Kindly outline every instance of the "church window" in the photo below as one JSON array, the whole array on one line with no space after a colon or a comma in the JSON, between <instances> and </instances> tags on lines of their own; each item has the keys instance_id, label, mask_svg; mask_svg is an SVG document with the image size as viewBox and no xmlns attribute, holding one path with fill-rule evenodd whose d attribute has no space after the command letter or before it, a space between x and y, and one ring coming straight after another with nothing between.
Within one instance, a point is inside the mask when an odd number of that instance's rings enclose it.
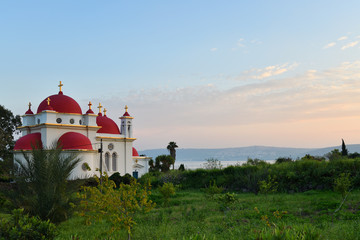
<instances>
[{"instance_id":1,"label":"church window","mask_svg":"<svg viewBox=\"0 0 360 240\"><path fill-rule=\"evenodd\" d=\"M40 124L40 119L37 119L37 124Z\"/></svg>"},{"instance_id":2,"label":"church window","mask_svg":"<svg viewBox=\"0 0 360 240\"><path fill-rule=\"evenodd\" d=\"M112 169L113 171L117 171L117 155L118 154L114 153L112 155Z\"/></svg>"},{"instance_id":3,"label":"church window","mask_svg":"<svg viewBox=\"0 0 360 240\"><path fill-rule=\"evenodd\" d=\"M106 171L109 171L110 158L110 154L108 153L105 154L105 159Z\"/></svg>"},{"instance_id":4,"label":"church window","mask_svg":"<svg viewBox=\"0 0 360 240\"><path fill-rule=\"evenodd\" d=\"M82 120L79 120L79 124L81 125L82 124Z\"/></svg>"},{"instance_id":5,"label":"church window","mask_svg":"<svg viewBox=\"0 0 360 240\"><path fill-rule=\"evenodd\" d=\"M70 123L73 124L74 124L75 120L74 122L74 119L70 119Z\"/></svg>"},{"instance_id":6,"label":"church window","mask_svg":"<svg viewBox=\"0 0 360 240\"><path fill-rule=\"evenodd\" d=\"M57 118L56 121L57 123L61 123L62 121L62 119L61 118Z\"/></svg>"}]
</instances>

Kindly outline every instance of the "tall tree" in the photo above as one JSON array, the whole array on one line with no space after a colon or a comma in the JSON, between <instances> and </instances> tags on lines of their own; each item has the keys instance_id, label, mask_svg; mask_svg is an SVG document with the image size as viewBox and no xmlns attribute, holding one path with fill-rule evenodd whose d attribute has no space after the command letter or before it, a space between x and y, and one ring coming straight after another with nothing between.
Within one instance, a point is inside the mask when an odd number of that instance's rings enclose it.
<instances>
[{"instance_id":1,"label":"tall tree","mask_svg":"<svg viewBox=\"0 0 360 240\"><path fill-rule=\"evenodd\" d=\"M174 169L174 164L176 160L176 148L178 148L177 144L175 143L177 142L169 142L168 146L167 147L168 151L169 149L170 155L174 160L173 167L173 171Z\"/></svg>"},{"instance_id":2,"label":"tall tree","mask_svg":"<svg viewBox=\"0 0 360 240\"><path fill-rule=\"evenodd\" d=\"M12 112L4 107L5 106L0 105L0 159L3 161L0 161L0 168L2 172L6 172L11 169L12 169L12 152L14 145L14 131L15 133L17 127L22 125L21 124L21 120L19 115L14 116Z\"/></svg>"},{"instance_id":3,"label":"tall tree","mask_svg":"<svg viewBox=\"0 0 360 240\"><path fill-rule=\"evenodd\" d=\"M344 140L342 138L342 148L341 152L342 156L347 156L348 155L348 151L345 144Z\"/></svg>"}]
</instances>

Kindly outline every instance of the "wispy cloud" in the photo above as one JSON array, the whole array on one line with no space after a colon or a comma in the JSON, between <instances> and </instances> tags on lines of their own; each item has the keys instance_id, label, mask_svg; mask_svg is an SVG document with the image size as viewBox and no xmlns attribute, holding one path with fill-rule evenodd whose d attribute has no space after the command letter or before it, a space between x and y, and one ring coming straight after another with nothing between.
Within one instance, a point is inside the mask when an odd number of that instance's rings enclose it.
<instances>
[{"instance_id":1,"label":"wispy cloud","mask_svg":"<svg viewBox=\"0 0 360 240\"><path fill-rule=\"evenodd\" d=\"M342 41L348 39L348 37L347 36L343 36L337 39L338 41Z\"/></svg>"},{"instance_id":2,"label":"wispy cloud","mask_svg":"<svg viewBox=\"0 0 360 240\"><path fill-rule=\"evenodd\" d=\"M280 75L290 70L294 69L297 65L297 64L291 64L285 63L287 64L277 65L267 66L267 67L260 69L251 69L247 71L243 72L243 76L241 76L241 79L259 79L259 80L271 77Z\"/></svg>"},{"instance_id":3,"label":"wispy cloud","mask_svg":"<svg viewBox=\"0 0 360 240\"><path fill-rule=\"evenodd\" d=\"M173 89L161 88L138 90L124 97L115 97L101 102L116 112L123 113L123 108L119 106L119 102L129 105L130 114L135 117L136 124L135 133L140 140L136 142L144 147L154 146L145 139L150 139L165 143L174 138L183 145L196 147L200 146L219 147L219 142L214 140L222 139L221 146L234 146L234 140L237 146L254 144L285 145L294 145L302 136L305 142L311 138L315 141L322 141L326 143L326 139L322 139L316 134L321 132L325 136L333 135L340 138L339 132L344 133L340 128L352 128L339 123L339 118L350 124L351 119L358 119L360 96L360 61L354 62L345 62L337 67L321 71L315 70L308 70L299 75L290 77L265 79L223 90L211 84L200 86ZM283 71L290 66L270 66L263 69L262 73L269 72Z\"/></svg>"},{"instance_id":4,"label":"wispy cloud","mask_svg":"<svg viewBox=\"0 0 360 240\"><path fill-rule=\"evenodd\" d=\"M212 48L209 50L213 52L218 50L218 48Z\"/></svg>"},{"instance_id":5,"label":"wispy cloud","mask_svg":"<svg viewBox=\"0 0 360 240\"><path fill-rule=\"evenodd\" d=\"M237 46L240 47L245 47L244 43L244 39L242 38L237 41Z\"/></svg>"},{"instance_id":6,"label":"wispy cloud","mask_svg":"<svg viewBox=\"0 0 360 240\"><path fill-rule=\"evenodd\" d=\"M360 42L358 41L354 41L352 42L351 42L345 45L340 49L342 50L346 50L344 49L350 48L355 46Z\"/></svg>"},{"instance_id":7,"label":"wispy cloud","mask_svg":"<svg viewBox=\"0 0 360 240\"><path fill-rule=\"evenodd\" d=\"M254 45L258 45L263 43L261 41L257 39L249 40L243 38L239 38L241 39L238 39L235 46L230 49L233 51L234 51L238 50L242 48L247 48L249 46Z\"/></svg>"},{"instance_id":8,"label":"wispy cloud","mask_svg":"<svg viewBox=\"0 0 360 240\"><path fill-rule=\"evenodd\" d=\"M335 46L336 44L336 42L332 42L324 46L324 49L330 48Z\"/></svg>"}]
</instances>

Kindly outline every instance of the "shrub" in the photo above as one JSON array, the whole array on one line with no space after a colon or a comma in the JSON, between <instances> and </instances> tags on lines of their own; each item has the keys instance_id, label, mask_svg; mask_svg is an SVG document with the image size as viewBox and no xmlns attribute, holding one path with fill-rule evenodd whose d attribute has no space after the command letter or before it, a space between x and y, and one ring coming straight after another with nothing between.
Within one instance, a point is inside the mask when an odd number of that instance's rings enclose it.
<instances>
[{"instance_id":1,"label":"shrub","mask_svg":"<svg viewBox=\"0 0 360 240\"><path fill-rule=\"evenodd\" d=\"M179 168L177 169L180 171L185 171L185 167L184 164L180 164Z\"/></svg>"},{"instance_id":2,"label":"shrub","mask_svg":"<svg viewBox=\"0 0 360 240\"><path fill-rule=\"evenodd\" d=\"M16 209L12 211L12 214L9 220L2 219L0 222L0 239L13 240L25 239L40 240L49 240L54 239L57 233L55 225L50 222L49 220L45 221L40 220L38 217L30 217L27 215L23 214L24 209Z\"/></svg>"},{"instance_id":3,"label":"shrub","mask_svg":"<svg viewBox=\"0 0 360 240\"><path fill-rule=\"evenodd\" d=\"M119 187L121 183L126 184L130 184L135 178L131 176L131 175L127 173L122 177L121 176L119 172L117 172L113 174L109 177L109 180L113 181L115 183L117 188L119 188Z\"/></svg>"},{"instance_id":4,"label":"shrub","mask_svg":"<svg viewBox=\"0 0 360 240\"><path fill-rule=\"evenodd\" d=\"M341 173L339 177L335 179L334 184L334 191L335 191L341 194L343 199L344 199L346 195L347 195L350 189L351 183L350 173Z\"/></svg>"},{"instance_id":5,"label":"shrub","mask_svg":"<svg viewBox=\"0 0 360 240\"><path fill-rule=\"evenodd\" d=\"M117 229L124 228L127 230L128 235L128 239L130 239L132 229L136 223L133 216L139 211L148 212L155 206L149 198L151 193L149 185L143 186L134 180L129 184L120 183L119 188L115 189L116 186L114 182L108 179L107 174L103 178L102 184L97 187L83 187L83 191L77 194L80 200L80 209L81 207L80 216L86 217L86 223L90 224L94 221L101 221L103 217L112 223L112 231ZM98 182L101 179L96 178Z\"/></svg>"},{"instance_id":6,"label":"shrub","mask_svg":"<svg viewBox=\"0 0 360 240\"><path fill-rule=\"evenodd\" d=\"M210 195L211 198L213 198L215 194L219 194L223 192L224 189L222 187L218 187L215 180L211 181L210 181L209 185L206 189L205 187L205 192L209 195Z\"/></svg>"},{"instance_id":7,"label":"shrub","mask_svg":"<svg viewBox=\"0 0 360 240\"><path fill-rule=\"evenodd\" d=\"M225 210L229 210L232 205L236 202L235 193L226 193L218 196L216 200L220 205L220 210L225 211Z\"/></svg>"},{"instance_id":8,"label":"shrub","mask_svg":"<svg viewBox=\"0 0 360 240\"><path fill-rule=\"evenodd\" d=\"M277 191L278 183L274 180L276 179L272 178L269 174L267 181L263 180L264 181L259 181L259 192L266 195L270 193L273 193Z\"/></svg>"},{"instance_id":9,"label":"shrub","mask_svg":"<svg viewBox=\"0 0 360 240\"><path fill-rule=\"evenodd\" d=\"M278 164L286 162L292 162L293 160L289 157L280 157L276 159L275 163Z\"/></svg>"},{"instance_id":10,"label":"shrub","mask_svg":"<svg viewBox=\"0 0 360 240\"><path fill-rule=\"evenodd\" d=\"M163 186L159 187L158 190L162 196L164 200L164 203L167 205L171 196L175 194L175 188L173 184L171 183L164 183Z\"/></svg>"},{"instance_id":11,"label":"shrub","mask_svg":"<svg viewBox=\"0 0 360 240\"><path fill-rule=\"evenodd\" d=\"M244 164L242 165L254 166L263 165L267 165L270 164L265 161L257 158L253 159L252 158L248 158L247 162Z\"/></svg>"},{"instance_id":12,"label":"shrub","mask_svg":"<svg viewBox=\"0 0 360 240\"><path fill-rule=\"evenodd\" d=\"M162 183L173 183L175 185L180 185L182 183L183 179L183 172L181 171L180 171L175 170L171 171L161 174L160 181Z\"/></svg>"}]
</instances>

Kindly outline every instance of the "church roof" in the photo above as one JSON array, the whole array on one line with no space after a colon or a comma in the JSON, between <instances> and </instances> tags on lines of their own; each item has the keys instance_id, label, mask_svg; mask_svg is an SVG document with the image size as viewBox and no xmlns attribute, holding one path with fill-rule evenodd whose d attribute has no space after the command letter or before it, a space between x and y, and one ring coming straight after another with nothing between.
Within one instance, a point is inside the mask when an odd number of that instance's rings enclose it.
<instances>
[{"instance_id":1,"label":"church roof","mask_svg":"<svg viewBox=\"0 0 360 240\"><path fill-rule=\"evenodd\" d=\"M82 114L82 111L78 103L72 98L66 95L65 95L60 91L58 94L52 95L44 99L40 104L37 110L37 114L45 110L48 110L48 104L47 100L48 98L51 100L50 104L53 110L60 113L69 113Z\"/></svg>"},{"instance_id":2,"label":"church roof","mask_svg":"<svg viewBox=\"0 0 360 240\"><path fill-rule=\"evenodd\" d=\"M132 156L135 157L139 156L139 155L136 149L133 147L132 150Z\"/></svg>"},{"instance_id":3,"label":"church roof","mask_svg":"<svg viewBox=\"0 0 360 240\"><path fill-rule=\"evenodd\" d=\"M32 148L42 148L41 133L32 133L24 136L17 140L14 147L14 150L32 150Z\"/></svg>"},{"instance_id":4,"label":"church roof","mask_svg":"<svg viewBox=\"0 0 360 240\"><path fill-rule=\"evenodd\" d=\"M102 116L102 114L99 114L96 119L96 122L98 126L102 126L101 127L97 132L98 133L118 134L120 134L120 132L119 128L115 122L110 118L109 118L106 116Z\"/></svg>"},{"instance_id":5,"label":"church roof","mask_svg":"<svg viewBox=\"0 0 360 240\"><path fill-rule=\"evenodd\" d=\"M30 108L24 113L27 115L33 115L34 114Z\"/></svg>"},{"instance_id":6,"label":"church roof","mask_svg":"<svg viewBox=\"0 0 360 240\"><path fill-rule=\"evenodd\" d=\"M60 137L58 141L59 145L65 150L66 149L80 149L93 150L91 142L88 137L80 133L74 132L67 132Z\"/></svg>"}]
</instances>

